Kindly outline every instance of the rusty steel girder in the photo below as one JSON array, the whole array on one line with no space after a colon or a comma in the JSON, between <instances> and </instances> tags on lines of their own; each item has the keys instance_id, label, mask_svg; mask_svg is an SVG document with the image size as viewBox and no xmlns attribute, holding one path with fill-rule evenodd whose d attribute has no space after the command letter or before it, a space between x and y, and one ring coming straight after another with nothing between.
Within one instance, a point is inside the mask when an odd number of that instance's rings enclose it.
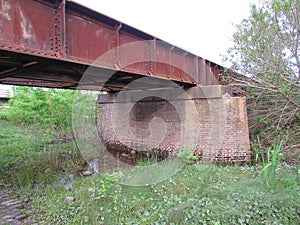
<instances>
[{"instance_id":1,"label":"rusty steel girder","mask_svg":"<svg viewBox=\"0 0 300 225\"><path fill-rule=\"evenodd\" d=\"M112 73L113 75L103 84L103 78L95 76L92 82L85 84L89 86L101 86L102 90L113 91L118 91L133 80L145 76L157 78L155 82L159 85L161 80L171 80L184 86L190 86L198 84L207 85L218 84L218 75L223 72L223 67L195 55L123 23L71 1L61 0L0 0L0 83L69 88L75 88L87 68L92 64L102 74Z\"/></svg>"}]
</instances>

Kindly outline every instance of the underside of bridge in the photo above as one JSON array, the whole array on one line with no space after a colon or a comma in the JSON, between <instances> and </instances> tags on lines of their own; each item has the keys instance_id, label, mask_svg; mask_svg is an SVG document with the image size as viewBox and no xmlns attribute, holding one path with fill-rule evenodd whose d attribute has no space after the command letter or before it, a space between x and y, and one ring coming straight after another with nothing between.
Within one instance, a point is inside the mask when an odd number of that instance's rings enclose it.
<instances>
[{"instance_id":1,"label":"underside of bridge","mask_svg":"<svg viewBox=\"0 0 300 225\"><path fill-rule=\"evenodd\" d=\"M224 90L219 84L220 78L224 72L223 67L193 54L130 26L71 1L61 0L1 0L0 5L0 84L6 84L92 90L101 90L109 92L106 96L99 97L99 116L98 121L99 133L106 145L117 143L130 149L137 148L139 144L149 149L158 148L173 154L185 145L193 146L195 154L201 155L206 154L213 158L224 158L245 161L249 160L249 144L247 118L244 98L224 98ZM125 125L129 130L120 135L115 127L115 123L121 124L126 121ZM144 145L145 140L151 140L158 143ZM162 130L160 119L165 120L165 126Z\"/></svg>"},{"instance_id":2,"label":"underside of bridge","mask_svg":"<svg viewBox=\"0 0 300 225\"><path fill-rule=\"evenodd\" d=\"M91 80L81 85L88 89L102 89L108 91L118 91L132 81L144 76L161 79L151 79L158 86L164 86L162 79L171 80L181 86L192 86L196 84L209 85L218 83L218 75L223 72L223 67L197 56L148 34L71 1L59 0L2 0L0 4L0 83L9 84L67 88L76 88L83 75L90 76ZM95 68L94 74L87 74L87 70L92 64Z\"/></svg>"}]
</instances>

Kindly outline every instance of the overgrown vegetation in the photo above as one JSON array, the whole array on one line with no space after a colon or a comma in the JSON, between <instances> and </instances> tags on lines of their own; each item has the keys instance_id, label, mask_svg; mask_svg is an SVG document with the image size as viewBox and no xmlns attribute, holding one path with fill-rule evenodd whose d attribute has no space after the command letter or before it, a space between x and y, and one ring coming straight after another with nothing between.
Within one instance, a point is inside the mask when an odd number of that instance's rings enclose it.
<instances>
[{"instance_id":1,"label":"overgrown vegetation","mask_svg":"<svg viewBox=\"0 0 300 225\"><path fill-rule=\"evenodd\" d=\"M41 192L34 193L39 197L35 199L35 204L39 206L38 213L44 212L43 220L64 224L183 224L296 224L299 219L297 208L299 204L299 186L291 173L287 171L282 171L281 176L289 176L277 183L277 189L271 192L263 186L256 170L250 167L217 167L213 165L202 170L201 165L190 165L175 176L160 183L142 187L122 186L122 194L113 200L109 197L115 195L115 185L110 189L106 190L106 195L100 197L99 188L101 189L101 183L108 177L98 176L75 180L73 191L66 191L61 187L48 187L45 195ZM66 196L72 196L75 200L71 202L65 201Z\"/></svg>"},{"instance_id":2,"label":"overgrown vegetation","mask_svg":"<svg viewBox=\"0 0 300 225\"><path fill-rule=\"evenodd\" d=\"M266 149L264 149L260 142L260 139L258 138L259 149L254 150L256 155L256 161L261 160L262 169L260 173L262 176L263 184L265 184L268 188L272 188L275 185L276 181L276 172L278 168L282 163L281 160L283 155L281 152L283 145L283 141L281 141L278 145L274 140L273 146ZM258 154L260 153L261 155Z\"/></svg>"},{"instance_id":3,"label":"overgrown vegetation","mask_svg":"<svg viewBox=\"0 0 300 225\"><path fill-rule=\"evenodd\" d=\"M300 2L297 0L264 0L258 5L252 5L250 17L244 20L237 26L237 30L233 37L234 43L234 47L229 50L226 58L231 61L233 70L237 71L246 76L241 76L231 75L225 83L229 83L233 87L233 91L237 94L247 95L247 103L251 138L252 144L257 145L257 136L260 136L261 144L266 149L272 145L274 139L280 140L284 140L285 144L282 150L286 159L293 163L299 163L300 157L300 66Z\"/></svg>"},{"instance_id":4,"label":"overgrown vegetation","mask_svg":"<svg viewBox=\"0 0 300 225\"><path fill-rule=\"evenodd\" d=\"M63 129L70 128L71 126L73 99L76 92L71 90L49 89L43 88L21 87L14 87L14 98L10 99L9 104L9 108L5 110L3 114L0 115L2 119L4 118L8 120L13 122L18 123L25 125L31 125L33 124L37 126L42 127L54 129Z\"/></svg>"},{"instance_id":5,"label":"overgrown vegetation","mask_svg":"<svg viewBox=\"0 0 300 225\"><path fill-rule=\"evenodd\" d=\"M119 172L108 172L87 177L83 176L86 165L70 133L74 91L38 88L16 87L14 91L15 97L10 101L9 106L0 116L0 189L10 185L15 191L16 196L28 198L32 206L31 213L36 215L37 224L214 224L298 224L300 220L300 173L299 160L300 134L299 93L300 66L299 62L300 18L300 2L295 0L266 0L259 6L252 6L251 16L240 24L234 37L235 45L229 52L234 68L248 76L229 76L229 80L224 80L237 89L233 89L235 94L246 93L248 98L248 109L253 155L253 166L220 166L199 162L188 146L178 153L178 160L157 163L153 158L144 159L137 163L137 167ZM77 112L81 119L92 119L93 124L95 118L82 116L98 108L87 103L84 111ZM86 95L78 95L76 100L83 98L82 102L86 103ZM292 165L283 162L288 158L294 158ZM92 142L87 137L86 142Z\"/></svg>"},{"instance_id":6,"label":"overgrown vegetation","mask_svg":"<svg viewBox=\"0 0 300 225\"><path fill-rule=\"evenodd\" d=\"M16 195L29 199L32 206L31 214L36 215L37 224L199 224L296 224L299 219L300 191L298 169L284 164L276 166L276 179L272 180L272 185L267 186L262 178L263 166L223 166L195 164L187 164L174 176L168 177L160 182L141 186L127 185L124 181L131 175L131 171L116 172L100 174L87 177L82 176L82 159L77 151L73 140L65 140L60 138L62 134L58 132L52 133L36 126L22 126L6 121L1 121L0 170L1 170L0 187L5 184L12 184L16 191ZM138 174L144 178L161 176L170 171L150 166L147 173ZM191 155L187 154L189 159Z\"/></svg>"},{"instance_id":7,"label":"overgrown vegetation","mask_svg":"<svg viewBox=\"0 0 300 225\"><path fill-rule=\"evenodd\" d=\"M82 170L83 160L74 143L63 131L52 131L42 128L37 127L33 125L29 126L25 126L6 121L0 120L0 171L1 175L0 180L0 184L8 184L14 187L30 188L36 185L43 184L48 184L53 182L59 177L60 173L67 170L72 171Z\"/></svg>"}]
</instances>

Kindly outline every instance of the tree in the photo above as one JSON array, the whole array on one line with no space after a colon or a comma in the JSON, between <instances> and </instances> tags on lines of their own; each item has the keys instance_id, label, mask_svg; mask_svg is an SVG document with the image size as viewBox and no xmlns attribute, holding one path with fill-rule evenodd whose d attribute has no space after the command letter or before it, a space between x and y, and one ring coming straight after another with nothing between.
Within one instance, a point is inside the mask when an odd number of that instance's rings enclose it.
<instances>
[{"instance_id":1,"label":"tree","mask_svg":"<svg viewBox=\"0 0 300 225\"><path fill-rule=\"evenodd\" d=\"M245 75L233 76L229 77L234 82L233 86L243 87L247 91L249 120L252 139L258 134L265 144L271 144L274 138L280 138L286 140L286 149L300 149L300 44L300 4L299 0L263 0L260 5L252 5L250 17L244 20L239 24L233 37L234 41L234 46L228 50L227 58L232 64L233 70Z\"/></svg>"}]
</instances>

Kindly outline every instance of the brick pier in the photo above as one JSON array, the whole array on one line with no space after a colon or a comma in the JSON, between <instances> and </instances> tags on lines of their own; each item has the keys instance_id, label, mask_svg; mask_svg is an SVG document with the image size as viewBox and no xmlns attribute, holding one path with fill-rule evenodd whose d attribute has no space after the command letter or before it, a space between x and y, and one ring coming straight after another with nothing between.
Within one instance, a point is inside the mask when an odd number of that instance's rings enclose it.
<instances>
[{"instance_id":1,"label":"brick pier","mask_svg":"<svg viewBox=\"0 0 300 225\"><path fill-rule=\"evenodd\" d=\"M218 85L211 86L199 86L188 89L171 89L143 91L124 91L117 93L110 93L98 96L99 108L98 128L101 138L108 146L114 143L118 143L123 146L139 151L150 151L155 150L166 151L171 155L175 155L186 146L192 149L194 154L203 159L211 161L234 162L248 162L250 159L250 150L248 124L246 106L246 99L243 97L232 97L225 93L225 87Z\"/></svg>"}]
</instances>

